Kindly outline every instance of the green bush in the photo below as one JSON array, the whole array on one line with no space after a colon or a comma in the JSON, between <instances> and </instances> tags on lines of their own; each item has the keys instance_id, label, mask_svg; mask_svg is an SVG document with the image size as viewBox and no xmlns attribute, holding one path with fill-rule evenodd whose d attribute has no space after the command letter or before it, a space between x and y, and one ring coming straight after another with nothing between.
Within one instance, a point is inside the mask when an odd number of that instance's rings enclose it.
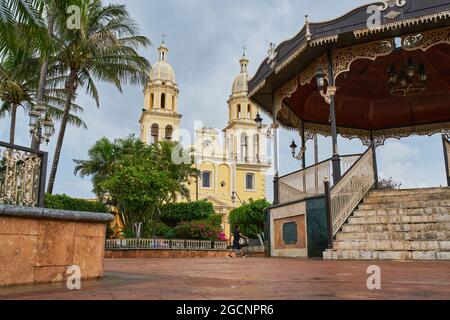
<instances>
[{"instance_id":1,"label":"green bush","mask_svg":"<svg viewBox=\"0 0 450 320\"><path fill-rule=\"evenodd\" d=\"M207 220L209 224L210 224L217 227L221 227L222 223L222 215L220 214L212 214L214 215L210 215Z\"/></svg>"},{"instance_id":2,"label":"green bush","mask_svg":"<svg viewBox=\"0 0 450 320\"><path fill-rule=\"evenodd\" d=\"M190 239L191 237L191 226L189 222L183 222L179 224L173 229L175 233L177 239Z\"/></svg>"},{"instance_id":3,"label":"green bush","mask_svg":"<svg viewBox=\"0 0 450 320\"><path fill-rule=\"evenodd\" d=\"M241 232L245 235L249 237L255 237L260 234L264 231L264 213L266 209L272 205L264 199L256 200L257 201L252 200L248 203L244 203L242 206L232 210L230 213L230 223L233 230L235 225L239 225Z\"/></svg>"},{"instance_id":4,"label":"green bush","mask_svg":"<svg viewBox=\"0 0 450 320\"><path fill-rule=\"evenodd\" d=\"M174 229L167 225L163 223L156 223L154 229L152 224L145 224L142 236L145 238L153 238L153 236L160 237L162 237L166 239L174 239L176 236Z\"/></svg>"},{"instance_id":5,"label":"green bush","mask_svg":"<svg viewBox=\"0 0 450 320\"><path fill-rule=\"evenodd\" d=\"M104 213L108 212L107 208L102 202L96 201L90 201L79 199L72 198L66 195L54 195L46 194L45 199L45 207L51 209L55 209L72 211L81 212L89 212Z\"/></svg>"},{"instance_id":6,"label":"green bush","mask_svg":"<svg viewBox=\"0 0 450 320\"><path fill-rule=\"evenodd\" d=\"M172 227L176 226L180 223L184 221L204 220L215 214L214 210L213 205L205 200L202 201L183 203L165 204L167 205L162 206L160 220L164 223Z\"/></svg>"}]
</instances>

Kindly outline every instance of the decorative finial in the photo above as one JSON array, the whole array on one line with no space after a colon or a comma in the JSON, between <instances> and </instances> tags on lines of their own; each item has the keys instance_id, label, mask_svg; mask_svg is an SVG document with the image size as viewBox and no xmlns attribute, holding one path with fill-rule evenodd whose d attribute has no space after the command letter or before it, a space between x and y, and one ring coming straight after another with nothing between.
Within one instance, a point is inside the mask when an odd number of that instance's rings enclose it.
<instances>
[{"instance_id":1,"label":"decorative finial","mask_svg":"<svg viewBox=\"0 0 450 320\"><path fill-rule=\"evenodd\" d=\"M165 38L166 36L164 32L162 35L162 44L165 44Z\"/></svg>"},{"instance_id":2,"label":"decorative finial","mask_svg":"<svg viewBox=\"0 0 450 320\"><path fill-rule=\"evenodd\" d=\"M310 30L310 23L308 17L308 15L305 15L305 19L306 29L305 37L308 42L310 42L312 38L312 34Z\"/></svg>"},{"instance_id":3,"label":"decorative finial","mask_svg":"<svg viewBox=\"0 0 450 320\"><path fill-rule=\"evenodd\" d=\"M275 44L271 42L269 46L269 48L267 52L268 54L268 59L267 63L272 66L270 67L273 68L275 64L275 58L277 57L276 46Z\"/></svg>"}]
</instances>

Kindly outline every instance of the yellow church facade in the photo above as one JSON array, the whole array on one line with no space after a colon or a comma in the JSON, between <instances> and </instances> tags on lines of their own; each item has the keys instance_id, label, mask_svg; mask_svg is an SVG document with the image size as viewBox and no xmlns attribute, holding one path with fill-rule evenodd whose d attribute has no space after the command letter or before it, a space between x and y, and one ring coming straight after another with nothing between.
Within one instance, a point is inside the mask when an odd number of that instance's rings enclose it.
<instances>
[{"instance_id":1,"label":"yellow church facade","mask_svg":"<svg viewBox=\"0 0 450 320\"><path fill-rule=\"evenodd\" d=\"M228 100L228 122L223 130L205 127L196 128L193 143L189 148L193 151L194 161L193 165L200 171L200 175L197 179L193 179L188 186L192 200L206 200L212 203L216 212L223 215L223 228L226 234L230 234L229 214L232 209L251 199L258 200L266 197L266 184L265 173L271 167L267 157L267 139L258 129L254 120L257 113L257 107L247 98L248 92L247 82L249 78L247 68L249 62L244 55L240 61L241 70L234 80L230 96ZM163 43L159 49L159 60L152 68L149 82L144 89L145 104L140 121L142 141L149 144L162 140L179 141L180 124L181 116L178 112L177 104L179 91L175 79L175 72L168 62L167 57L169 49Z\"/></svg>"}]
</instances>

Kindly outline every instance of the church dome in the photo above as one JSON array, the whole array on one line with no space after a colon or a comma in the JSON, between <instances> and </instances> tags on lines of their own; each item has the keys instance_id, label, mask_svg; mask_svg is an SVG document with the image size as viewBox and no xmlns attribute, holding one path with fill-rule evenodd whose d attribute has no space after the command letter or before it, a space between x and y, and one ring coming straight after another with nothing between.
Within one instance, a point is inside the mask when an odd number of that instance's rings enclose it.
<instances>
[{"instance_id":1,"label":"church dome","mask_svg":"<svg viewBox=\"0 0 450 320\"><path fill-rule=\"evenodd\" d=\"M150 74L150 80L153 81L163 81L161 82L169 81L175 84L176 82L175 74L174 70L167 60L168 50L164 43L158 48L159 56L159 61L155 63L152 67Z\"/></svg>"},{"instance_id":2,"label":"church dome","mask_svg":"<svg viewBox=\"0 0 450 320\"><path fill-rule=\"evenodd\" d=\"M175 74L174 70L170 64L166 61L159 61L153 65L150 74L150 80L153 81L159 80L162 81L171 81L172 83L176 83Z\"/></svg>"},{"instance_id":3,"label":"church dome","mask_svg":"<svg viewBox=\"0 0 450 320\"><path fill-rule=\"evenodd\" d=\"M241 68L241 72L240 73L235 79L233 83L232 90L232 94L247 93L248 93L248 79L249 77L247 71L247 66L249 62L244 56L240 61Z\"/></svg>"}]
</instances>

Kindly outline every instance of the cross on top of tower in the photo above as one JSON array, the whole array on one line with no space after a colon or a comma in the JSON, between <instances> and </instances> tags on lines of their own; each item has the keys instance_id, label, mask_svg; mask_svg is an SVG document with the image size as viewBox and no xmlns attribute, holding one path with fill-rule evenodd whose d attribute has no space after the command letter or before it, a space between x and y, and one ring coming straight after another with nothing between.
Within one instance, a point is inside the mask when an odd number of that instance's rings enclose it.
<instances>
[{"instance_id":1,"label":"cross on top of tower","mask_svg":"<svg viewBox=\"0 0 450 320\"><path fill-rule=\"evenodd\" d=\"M244 44L242 48L243 50L243 57L247 56L246 55L246 49L247 49L246 45L246 41L244 41Z\"/></svg>"}]
</instances>

